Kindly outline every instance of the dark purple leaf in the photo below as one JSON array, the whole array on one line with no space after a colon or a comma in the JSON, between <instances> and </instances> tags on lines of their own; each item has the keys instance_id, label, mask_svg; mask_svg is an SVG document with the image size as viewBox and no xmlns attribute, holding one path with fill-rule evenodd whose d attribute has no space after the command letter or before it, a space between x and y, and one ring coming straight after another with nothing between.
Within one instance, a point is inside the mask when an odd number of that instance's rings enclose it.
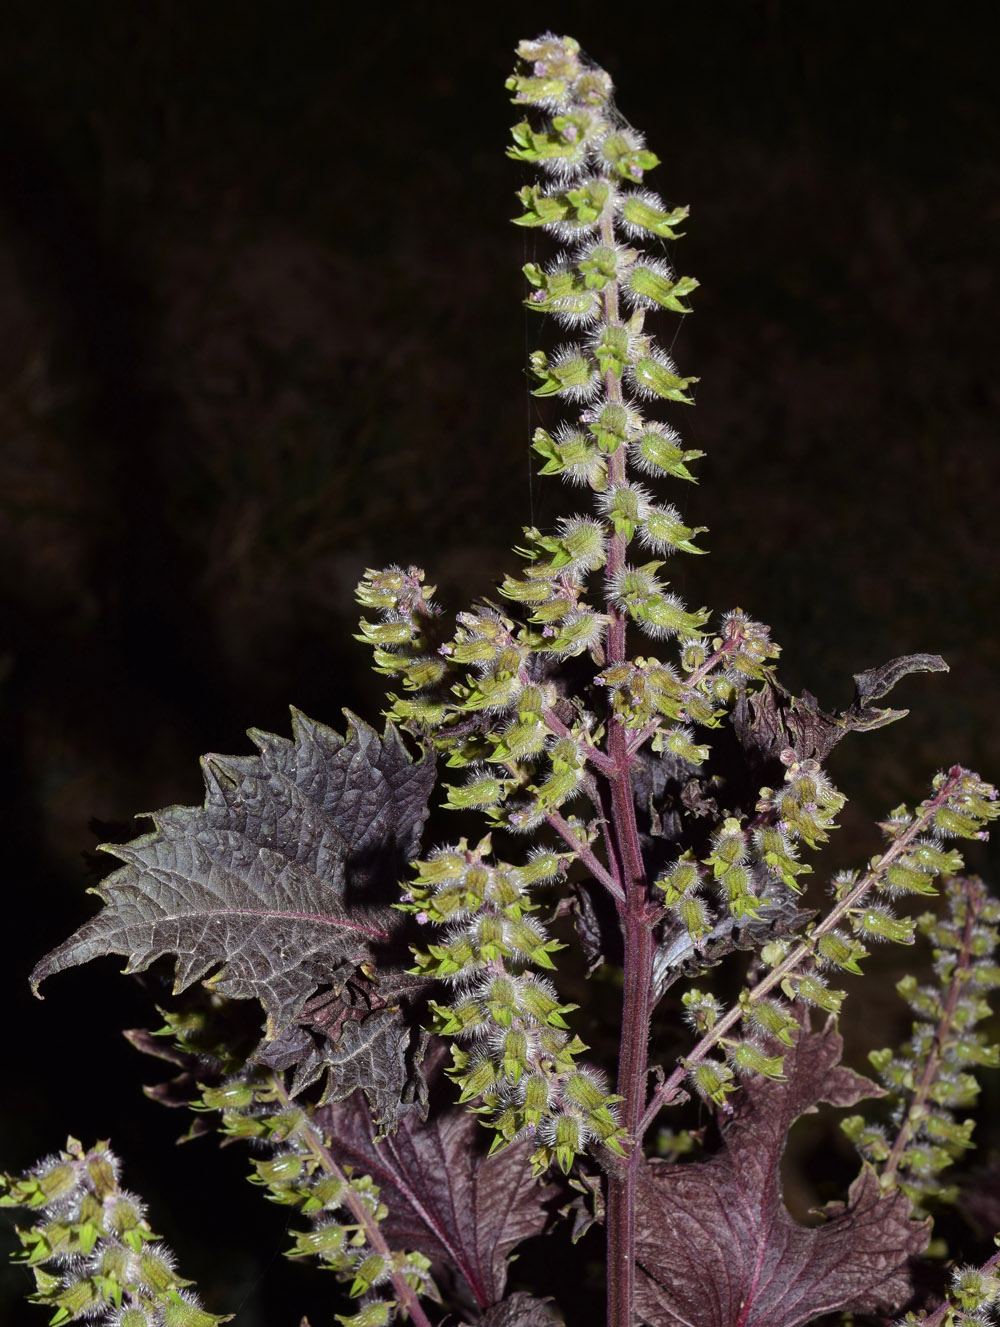
<instances>
[{"instance_id":1,"label":"dark purple leaf","mask_svg":"<svg viewBox=\"0 0 1000 1327\"><path fill-rule=\"evenodd\" d=\"M477 1327L562 1327L563 1320L548 1300L540 1300L522 1292L516 1292L488 1310L478 1322Z\"/></svg>"},{"instance_id":2,"label":"dark purple leaf","mask_svg":"<svg viewBox=\"0 0 1000 1327\"><path fill-rule=\"evenodd\" d=\"M885 696L904 676L916 672L949 671L946 662L938 655L918 654L894 658L882 666L854 675L855 697L847 710L832 714L822 711L815 697L806 691L797 698L769 677L760 690L742 692L733 713L733 724L739 739L755 766L776 760L783 749L792 748L800 759L815 758L823 762L838 742L850 731L869 731L886 725L908 714L906 710L879 709L869 703Z\"/></svg>"},{"instance_id":3,"label":"dark purple leaf","mask_svg":"<svg viewBox=\"0 0 1000 1327\"><path fill-rule=\"evenodd\" d=\"M534 1181L530 1161L532 1142L518 1142L488 1158L489 1135L468 1111L453 1107L433 1111L424 1125L413 1113L403 1116L396 1134L373 1142L375 1129L363 1096L356 1094L346 1101L320 1108L315 1121L329 1135L338 1163L353 1166L374 1178L388 1212L381 1226L391 1247L415 1249L462 1275L480 1309L494 1305L503 1295L509 1255L518 1243L543 1232L556 1191L549 1185Z\"/></svg>"},{"instance_id":4,"label":"dark purple leaf","mask_svg":"<svg viewBox=\"0 0 1000 1327\"><path fill-rule=\"evenodd\" d=\"M112 952L128 957L128 971L141 971L162 955L174 956L177 991L207 977L216 991L235 999L258 998L267 1015L263 1052L286 1068L301 1063L297 1087L328 1073L327 1096L342 1097L364 1084L378 1116L389 1128L407 1091L409 1030L399 1008L419 986L404 971L410 960L401 936L404 917L391 907L406 862L415 855L434 778L432 758L411 759L393 727L383 737L350 714L347 739L293 710L293 740L251 730L258 756L203 758L206 798L202 808L172 807L152 815L154 832L125 845L105 848L126 864L96 888L107 906L34 968L33 985L69 967Z\"/></svg>"},{"instance_id":5,"label":"dark purple leaf","mask_svg":"<svg viewBox=\"0 0 1000 1327\"><path fill-rule=\"evenodd\" d=\"M680 1165L647 1162L639 1175L637 1305L644 1322L654 1327L798 1327L825 1313L848 1309L858 1313L895 1313L912 1292L908 1261L926 1247L930 1225L911 1221L909 1201L898 1191L883 1196L875 1173L866 1166L851 1187L847 1203L831 1203L821 1210L826 1222L816 1227L802 1226L783 1206L779 1165L789 1127L799 1115L813 1111L820 1102L849 1107L865 1096L883 1095L872 1082L839 1065L843 1042L830 1023L821 1034L803 1030L785 1060L786 1082L751 1079L735 1101L733 1114L723 1128L721 1150L706 1162Z\"/></svg>"}]
</instances>

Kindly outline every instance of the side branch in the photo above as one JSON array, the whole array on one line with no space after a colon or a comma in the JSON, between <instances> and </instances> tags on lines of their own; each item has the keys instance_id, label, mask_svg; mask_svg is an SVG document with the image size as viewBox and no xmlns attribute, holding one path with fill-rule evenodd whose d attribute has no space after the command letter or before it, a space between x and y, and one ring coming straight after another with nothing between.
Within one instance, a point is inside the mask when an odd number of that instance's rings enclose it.
<instances>
[{"instance_id":1,"label":"side branch","mask_svg":"<svg viewBox=\"0 0 1000 1327\"><path fill-rule=\"evenodd\" d=\"M967 773L963 768L954 766L936 793L922 804L920 812L892 844L842 899L838 901L824 920L756 985L746 993L746 1000L758 1002L799 969L813 960L817 941L830 932L858 905L916 839L927 831L936 813L946 804ZM702 1061L743 1017L745 1009L737 1003L719 1019L653 1094L639 1124L639 1139L644 1134L661 1108L673 1102L690 1070Z\"/></svg>"}]
</instances>

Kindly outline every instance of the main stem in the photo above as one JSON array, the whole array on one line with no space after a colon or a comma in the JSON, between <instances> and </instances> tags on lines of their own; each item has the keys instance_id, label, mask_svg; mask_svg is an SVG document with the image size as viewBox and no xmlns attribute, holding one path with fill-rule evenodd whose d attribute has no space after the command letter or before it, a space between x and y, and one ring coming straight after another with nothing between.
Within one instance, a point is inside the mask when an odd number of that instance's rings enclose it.
<instances>
[{"instance_id":1,"label":"main stem","mask_svg":"<svg viewBox=\"0 0 1000 1327\"><path fill-rule=\"evenodd\" d=\"M619 1069L617 1091L622 1100L623 1124L632 1142L622 1173L609 1179L607 1218L608 1327L634 1327L636 1182L643 1154L639 1127L646 1101L651 1000L654 918L647 899L647 882L637 825L630 771L635 758L626 729L613 715L609 715L607 751L614 768L606 772L611 794L612 823L608 828L609 844L625 894L619 904L619 915L624 934L624 982ZM608 604L607 661L609 665L626 659L626 615L613 604ZM617 533L610 540L607 571L610 579L621 571L626 561L626 539ZM626 480L625 448L619 448L609 459L609 481L613 484ZM618 321L617 290L612 286L605 294L605 317L610 324ZM604 382L608 401L621 401L621 383L609 372ZM614 242L613 224L608 220L603 226L605 242Z\"/></svg>"},{"instance_id":2,"label":"main stem","mask_svg":"<svg viewBox=\"0 0 1000 1327\"><path fill-rule=\"evenodd\" d=\"M611 782L616 834L626 883L626 902L620 914L624 932L624 984L619 1071L617 1090L623 1101L623 1124L632 1142L621 1175L610 1178L607 1213L608 1327L633 1327L635 1283L636 1207L636 1183L643 1154L639 1125L645 1105L651 1008L651 984L654 943L640 856L636 872L632 851L638 849L638 838L625 749L626 735L622 724L612 729L611 749L619 748L625 773Z\"/></svg>"}]
</instances>

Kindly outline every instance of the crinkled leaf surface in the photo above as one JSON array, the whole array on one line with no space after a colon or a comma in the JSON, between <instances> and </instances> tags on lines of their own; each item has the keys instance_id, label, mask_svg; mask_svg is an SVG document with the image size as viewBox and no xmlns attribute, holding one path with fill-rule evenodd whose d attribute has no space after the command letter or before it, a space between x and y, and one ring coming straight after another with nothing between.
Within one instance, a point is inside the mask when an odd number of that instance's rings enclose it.
<instances>
[{"instance_id":1,"label":"crinkled leaf surface","mask_svg":"<svg viewBox=\"0 0 1000 1327\"><path fill-rule=\"evenodd\" d=\"M561 1327L563 1321L549 1301L540 1300L522 1292L516 1292L487 1311L476 1327Z\"/></svg>"},{"instance_id":2,"label":"crinkled leaf surface","mask_svg":"<svg viewBox=\"0 0 1000 1327\"><path fill-rule=\"evenodd\" d=\"M911 1221L909 1202L899 1191L882 1196L875 1173L866 1166L850 1189L848 1201L824 1207L825 1224L807 1228L792 1218L783 1205L779 1167L789 1125L822 1102L844 1107L881 1092L872 1082L839 1065L843 1042L830 1023L821 1034L803 1030L785 1060L786 1082L751 1079L737 1099L719 1153L704 1163L681 1165L645 1163L640 1175L637 1302L642 1320L653 1327L798 1327L829 1311L849 1309L860 1313L895 1312L912 1293L907 1261L926 1247L930 1226Z\"/></svg>"},{"instance_id":3,"label":"crinkled leaf surface","mask_svg":"<svg viewBox=\"0 0 1000 1327\"><path fill-rule=\"evenodd\" d=\"M128 957L127 971L141 971L162 955L174 956L178 991L207 976L218 992L237 999L258 998L268 1016L262 1057L297 1070L296 1088L328 1073L327 1095L338 1099L364 1084L378 1117L391 1127L407 1087L410 1031L399 1008L418 986L404 971L410 960L401 936L405 919L391 906L407 861L415 855L435 774L431 757L412 760L391 725L382 736L350 714L347 738L293 710L293 739L251 730L259 755L243 757L206 756L202 762L207 794L202 808L174 807L153 814L154 832L125 845L106 848L126 864L95 889L107 906L35 967L33 985L69 967L112 952Z\"/></svg>"},{"instance_id":4,"label":"crinkled leaf surface","mask_svg":"<svg viewBox=\"0 0 1000 1327\"><path fill-rule=\"evenodd\" d=\"M320 1108L315 1121L329 1135L337 1161L369 1174L380 1187L380 1200L389 1211L380 1227L391 1247L415 1249L458 1272L464 1278L481 1310L498 1303L504 1292L509 1254L521 1241L540 1234L547 1225L556 1190L533 1179L530 1161L532 1142L518 1142L488 1157L489 1135L468 1111L455 1107L433 1108L425 1124L413 1113L403 1116L396 1134L373 1142L373 1124L364 1099L359 1092L346 1101ZM538 1318L538 1323L548 1327L548 1319ZM525 1326L537 1320L526 1317Z\"/></svg>"}]
</instances>

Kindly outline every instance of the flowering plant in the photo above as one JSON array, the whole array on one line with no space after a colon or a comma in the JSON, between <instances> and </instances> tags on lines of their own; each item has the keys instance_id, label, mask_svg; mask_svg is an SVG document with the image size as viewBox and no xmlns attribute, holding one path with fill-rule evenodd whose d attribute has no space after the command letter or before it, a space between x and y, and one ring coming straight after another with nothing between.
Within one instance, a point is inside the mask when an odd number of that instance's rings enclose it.
<instances>
[{"instance_id":1,"label":"flowering plant","mask_svg":"<svg viewBox=\"0 0 1000 1327\"><path fill-rule=\"evenodd\" d=\"M528 310L552 317L569 338L530 357L536 393L569 413L533 436L543 475L559 476L586 498L585 509L524 533L522 574L505 576L496 594L449 618L417 567L370 569L360 583L361 635L392 686L383 736L351 714L344 736L294 711L291 740L252 730L256 756L204 758L205 804L157 812L149 835L109 849L123 864L98 887L105 908L35 968L34 983L101 954L123 954L133 972L172 956L180 1002L157 1033L128 1034L179 1072L158 1094L195 1110L196 1125L255 1143L252 1180L305 1218L289 1253L334 1270L354 1304L336 1318L351 1327L450 1321L493 1327L550 1327L561 1320L558 1275L509 1289L511 1252L531 1237L593 1239L604 1224L607 1327L791 1327L817 1321L985 1322L1000 1298L996 1255L928 1289L914 1278L937 1212L955 1193L940 1177L971 1145L972 1068L1000 1062L980 1027L1000 976L995 956L1000 905L965 868L955 842L981 839L1000 809L994 789L961 765L937 774L924 801L889 812L881 851L806 899L807 878L845 803L823 764L846 734L877 729L906 713L877 705L905 674L946 668L937 655L910 655L858 674L853 705L833 715L780 686L769 629L738 608L719 618L681 602L663 572L673 556L700 554L703 531L650 486L693 483L700 455L659 412L691 404L691 386L646 324L651 313L686 314L696 285L665 258L688 214L647 187L657 159L614 106L609 75L586 61L570 37L522 42L508 89L522 111L508 155L538 174L520 190L520 224L552 237L552 260L526 264ZM122 1327L202 1327L225 1318L202 1308L121 1179L113 1153L70 1140L64 1151L7 1180L2 1203L30 1209L21 1243L53 1325L85 1318ZM873 942L913 943L918 931L932 947L932 980L899 983L915 1019L906 1045L871 1056L880 1084L844 1066L836 1015ZM861 1154L856 1179L813 1227L794 1220L783 1203L779 1166L789 1129L805 1112L864 1104L841 1125ZM441 803L466 832L420 848L440 772ZM261 1036L247 1046L237 1033L239 1001L264 1008ZM943 907L911 918L904 901L935 895ZM607 992L621 995L609 1032Z\"/></svg>"}]
</instances>

